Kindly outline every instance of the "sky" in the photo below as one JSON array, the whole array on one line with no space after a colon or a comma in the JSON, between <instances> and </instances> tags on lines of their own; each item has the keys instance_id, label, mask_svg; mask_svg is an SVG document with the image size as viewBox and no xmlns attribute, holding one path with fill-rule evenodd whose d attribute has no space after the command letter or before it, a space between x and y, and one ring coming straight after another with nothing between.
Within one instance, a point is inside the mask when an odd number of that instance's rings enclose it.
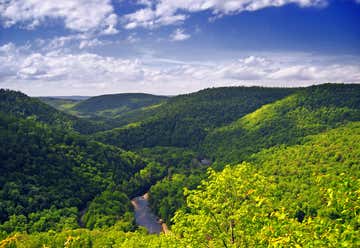
<instances>
[{"instance_id":1,"label":"sky","mask_svg":"<svg viewBox=\"0 0 360 248\"><path fill-rule=\"evenodd\" d=\"M261 86L294 87L325 83L360 83L360 0L60 0L0 0L0 88L19 90L31 96L88 95L86 96L127 92L143 92L161 95L174 95L192 92L209 87L232 86Z\"/></svg>"}]
</instances>

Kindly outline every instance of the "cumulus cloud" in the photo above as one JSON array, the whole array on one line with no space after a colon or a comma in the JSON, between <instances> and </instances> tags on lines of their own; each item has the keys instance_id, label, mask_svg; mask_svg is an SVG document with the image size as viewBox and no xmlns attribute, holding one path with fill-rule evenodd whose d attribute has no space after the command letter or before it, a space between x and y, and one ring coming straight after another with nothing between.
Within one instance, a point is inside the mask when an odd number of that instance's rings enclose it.
<instances>
[{"instance_id":1,"label":"cumulus cloud","mask_svg":"<svg viewBox=\"0 0 360 248\"><path fill-rule=\"evenodd\" d=\"M183 41L188 39L192 36L190 34L184 33L186 32L182 29L177 29L170 35L170 39L173 41Z\"/></svg>"},{"instance_id":2,"label":"cumulus cloud","mask_svg":"<svg viewBox=\"0 0 360 248\"><path fill-rule=\"evenodd\" d=\"M45 23L50 19L58 19L62 20L68 29L82 32L86 32L96 30L101 31L105 34L112 34L117 33L116 25L117 23L117 17L114 13L113 7L110 0L37 0L8 0L6 1L2 1L0 7L0 15L2 22L5 27L9 27L16 24L20 24L27 28L31 29L41 24Z\"/></svg>"},{"instance_id":3,"label":"cumulus cloud","mask_svg":"<svg viewBox=\"0 0 360 248\"><path fill-rule=\"evenodd\" d=\"M138 27L153 28L158 26L182 23L187 17L186 13L197 12L208 10L212 12L214 16L219 16L239 13L246 11L254 11L269 7L280 7L291 3L299 5L300 7L323 6L327 4L327 0L189 0L185 1L181 0L157 0L153 5L149 4L145 4L149 1L140 1L140 3L144 3L145 7L138 10L123 17L125 21L125 28L130 29Z\"/></svg>"},{"instance_id":4,"label":"cumulus cloud","mask_svg":"<svg viewBox=\"0 0 360 248\"><path fill-rule=\"evenodd\" d=\"M158 13L154 10L149 7L148 7L136 11L136 12L129 14L126 15L122 18L126 21L124 22L126 23L124 27L127 29L133 29L137 27L139 27L152 28L157 26L168 25L182 22L186 19L186 15L180 14L176 14L172 13L171 15L166 15L168 14L163 15Z\"/></svg>"},{"instance_id":5,"label":"cumulus cloud","mask_svg":"<svg viewBox=\"0 0 360 248\"><path fill-rule=\"evenodd\" d=\"M122 92L147 92L161 94L176 94L189 92L208 87L235 85L290 86L308 85L318 83L335 82L360 83L360 67L358 62L340 63L335 63L333 59L325 57L315 62L310 58L293 56L291 60L276 54L269 56L248 56L235 60L220 62L207 61L202 63L161 59L163 63L159 64L157 59L150 60L126 59L103 56L87 52L76 54L67 53L63 51L41 52L34 52L25 47L17 47L10 43L0 47L0 87L19 89L34 95L81 94L89 94L93 95L105 93Z\"/></svg>"},{"instance_id":6,"label":"cumulus cloud","mask_svg":"<svg viewBox=\"0 0 360 248\"><path fill-rule=\"evenodd\" d=\"M126 29L133 29L138 27L153 28L160 26L178 24L183 22L188 18L190 13L205 11L210 11L215 18L225 15L235 14L246 11L254 11L269 7L280 7L289 4L295 4L301 7L324 6L328 4L329 0L185 0L133 0L139 8L132 13L119 17L114 13L114 7L111 0L5 0L1 0L0 9L0 19L4 27L8 27L18 24L23 27L29 29L33 29L40 25L45 24L50 20L62 20L66 28L74 31L85 32L97 30L101 34L105 35L118 33L117 25L120 18L123 24ZM360 0L352 0L359 4Z\"/></svg>"}]
</instances>

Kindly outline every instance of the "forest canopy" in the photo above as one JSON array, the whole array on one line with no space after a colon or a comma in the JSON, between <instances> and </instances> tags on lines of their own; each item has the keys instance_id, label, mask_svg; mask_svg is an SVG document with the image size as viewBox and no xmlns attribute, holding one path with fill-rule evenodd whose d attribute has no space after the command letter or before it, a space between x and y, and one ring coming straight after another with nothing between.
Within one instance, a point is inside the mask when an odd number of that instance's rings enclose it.
<instances>
[{"instance_id":1,"label":"forest canopy","mask_svg":"<svg viewBox=\"0 0 360 248\"><path fill-rule=\"evenodd\" d=\"M302 88L291 88L234 87L206 89L195 93L172 97L159 97L143 94L107 97L108 102L101 105L97 98L84 100L52 100L51 106L35 98L31 98L20 92L0 89L0 247L359 247L360 243L360 95L360 85L327 84ZM151 235L142 227L137 226L131 199L148 192L151 211L166 224L169 230L165 234ZM82 105L89 106L87 115L79 115L68 110Z\"/></svg>"}]
</instances>

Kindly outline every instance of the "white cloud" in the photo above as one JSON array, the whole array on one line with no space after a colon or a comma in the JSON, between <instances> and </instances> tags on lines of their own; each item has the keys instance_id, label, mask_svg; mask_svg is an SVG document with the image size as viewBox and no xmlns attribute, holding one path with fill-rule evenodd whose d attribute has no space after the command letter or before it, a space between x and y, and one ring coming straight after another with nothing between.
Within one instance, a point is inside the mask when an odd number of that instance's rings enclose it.
<instances>
[{"instance_id":1,"label":"white cloud","mask_svg":"<svg viewBox=\"0 0 360 248\"><path fill-rule=\"evenodd\" d=\"M101 31L105 34L112 34L116 33L117 16L113 12L113 7L110 0L13 0L3 1L0 6L0 15L4 26L8 27L16 24L20 24L27 28L31 29L41 24L45 24L50 19L62 19L67 29L83 32L94 31L94 30Z\"/></svg>"},{"instance_id":2,"label":"white cloud","mask_svg":"<svg viewBox=\"0 0 360 248\"><path fill-rule=\"evenodd\" d=\"M254 11L269 7L280 7L291 3L299 5L300 7L321 6L326 5L328 0L185 0L157 0L153 5L155 6L144 4L147 6L123 17L125 24L125 28L130 29L138 27L153 28L158 26L176 24L183 22L187 17L186 12L198 12L208 10L212 12L215 17L225 15L234 14L246 11ZM148 1L140 1L144 3Z\"/></svg>"},{"instance_id":3,"label":"white cloud","mask_svg":"<svg viewBox=\"0 0 360 248\"><path fill-rule=\"evenodd\" d=\"M170 36L170 39L173 41L183 41L188 39L192 36L190 34L184 33L186 32L182 29L178 29L180 28L176 29Z\"/></svg>"},{"instance_id":4,"label":"white cloud","mask_svg":"<svg viewBox=\"0 0 360 248\"><path fill-rule=\"evenodd\" d=\"M35 42L31 43L33 49L43 52L58 51L68 52L87 49L109 45L113 43L113 41L100 39L95 37L97 36L92 34L86 33L79 33L65 36L60 36L48 39L36 39Z\"/></svg>"},{"instance_id":5,"label":"white cloud","mask_svg":"<svg viewBox=\"0 0 360 248\"><path fill-rule=\"evenodd\" d=\"M12 43L8 43L6 44L2 45L4 46L0 46L0 53L9 54L14 53L16 50L17 52L17 50L16 46Z\"/></svg>"},{"instance_id":6,"label":"white cloud","mask_svg":"<svg viewBox=\"0 0 360 248\"><path fill-rule=\"evenodd\" d=\"M80 41L79 45L79 49L89 48L93 47L102 46L108 42L106 42L102 41L96 38L92 39L85 39Z\"/></svg>"},{"instance_id":7,"label":"white cloud","mask_svg":"<svg viewBox=\"0 0 360 248\"><path fill-rule=\"evenodd\" d=\"M309 85L316 83L337 82L360 83L360 64L357 59L346 63L344 59L340 58L341 63L335 63L333 58L323 57L314 62L311 56L295 55L291 57L274 54L270 56L248 56L235 60L222 62L207 61L203 63L151 58L148 60L126 59L103 56L87 52L76 54L67 53L61 50L50 52L34 52L25 47L17 47L10 43L0 47L0 87L17 89L33 95L89 94L93 95L106 93L123 92L145 92L161 94L177 94L189 92L209 87L236 85L289 86Z\"/></svg>"},{"instance_id":8,"label":"white cloud","mask_svg":"<svg viewBox=\"0 0 360 248\"><path fill-rule=\"evenodd\" d=\"M102 34L108 35L117 34L119 32L116 28L117 22L117 15L115 14L111 14L105 19L106 29L102 31Z\"/></svg>"},{"instance_id":9,"label":"white cloud","mask_svg":"<svg viewBox=\"0 0 360 248\"><path fill-rule=\"evenodd\" d=\"M125 15L123 18L125 22L125 26L123 26L127 29L132 29L138 27L152 28L155 27L164 25L168 25L182 22L187 18L186 15L180 14L162 15L158 13L154 10L149 7L148 7L136 11L136 12L129 14Z\"/></svg>"}]
</instances>

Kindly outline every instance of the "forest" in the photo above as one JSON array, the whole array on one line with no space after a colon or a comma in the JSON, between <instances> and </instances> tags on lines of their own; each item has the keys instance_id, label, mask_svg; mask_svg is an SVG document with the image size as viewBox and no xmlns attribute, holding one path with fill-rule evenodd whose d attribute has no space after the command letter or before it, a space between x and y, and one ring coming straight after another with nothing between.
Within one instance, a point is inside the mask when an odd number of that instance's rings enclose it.
<instances>
[{"instance_id":1,"label":"forest","mask_svg":"<svg viewBox=\"0 0 360 248\"><path fill-rule=\"evenodd\" d=\"M323 84L301 88L233 87L211 88L188 94L175 96L158 96L147 94L117 94L78 99L31 97L16 91L0 89L0 247L204 247L360 247L360 84ZM147 192L149 196L149 208L170 230L159 234L149 234L145 228L137 224L131 199Z\"/></svg>"}]
</instances>

